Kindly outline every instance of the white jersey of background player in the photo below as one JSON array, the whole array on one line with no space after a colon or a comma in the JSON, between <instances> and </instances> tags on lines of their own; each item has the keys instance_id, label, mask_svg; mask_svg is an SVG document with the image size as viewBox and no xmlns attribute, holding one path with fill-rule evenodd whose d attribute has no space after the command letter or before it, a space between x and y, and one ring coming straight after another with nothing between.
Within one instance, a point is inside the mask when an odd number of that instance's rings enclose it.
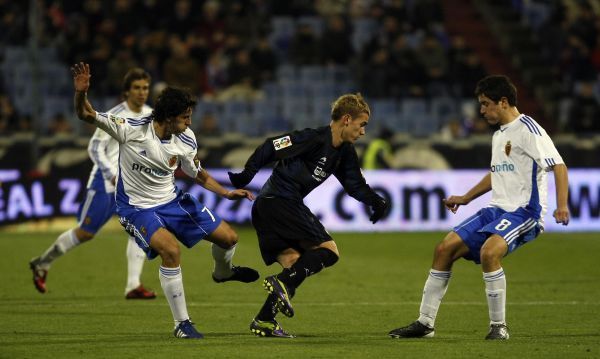
<instances>
[{"instance_id":1,"label":"white jersey of background player","mask_svg":"<svg viewBox=\"0 0 600 359\"><path fill-rule=\"evenodd\" d=\"M568 177L567 168L547 133L530 117L519 113L517 106L517 89L506 76L495 75L479 80L475 91L480 105L480 112L489 124L501 126L493 136L490 172L464 195L451 196L444 200L447 208L454 213L461 205L465 205L488 191L493 191L490 206L481 209L454 228L435 249L433 263L424 287L419 318L407 326L391 330L389 335L395 338L433 337L437 313L451 277L453 263L461 257L481 264L487 300L490 327L486 339L495 340L509 340L509 333L505 317L506 289L506 278L501 262L504 256L509 255L523 245L534 240L543 231L543 218L547 205L547 186L546 171L553 171L555 177L557 208L553 213L557 223L568 224L570 215L567 203L568 193Z\"/></svg>"},{"instance_id":2,"label":"white jersey of background player","mask_svg":"<svg viewBox=\"0 0 600 359\"><path fill-rule=\"evenodd\" d=\"M34 284L41 293L46 293L46 277L52 261L82 243L91 240L100 229L115 213L115 182L118 165L119 143L105 132L100 129L96 129L88 145L88 152L94 164L88 180L85 198L78 211L78 227L69 230L61 234L45 253L30 262ZM133 68L125 75L123 83L123 94L126 100L109 111L115 114L126 117L135 117L152 113L152 108L145 104L149 95L150 75L140 68ZM127 246L126 253L128 265L128 273L124 296L128 299L151 299L156 297L155 293L144 288L141 283L140 278L145 259L145 253L136 244L134 238L130 237Z\"/></svg>"},{"instance_id":3,"label":"white jersey of background player","mask_svg":"<svg viewBox=\"0 0 600 359\"><path fill-rule=\"evenodd\" d=\"M76 113L80 119L102 128L120 143L119 172L116 185L117 211L121 223L130 234L135 236L137 242L149 258L161 257L159 279L175 322L174 337L202 339L202 334L197 331L190 320L185 299L180 262L179 242L189 248L204 239L213 243L212 252L215 265L212 277L215 282L233 281L252 282L259 278L258 272L250 268L232 266L232 259L238 239L237 233L224 221L190 194L177 189L174 183L174 173L178 166L204 188L230 200L243 198L254 199L252 193L242 189L226 190L201 167L196 159L196 143L194 134L190 129L192 111L196 103L192 96L185 90L168 87L159 94L155 102L155 107L150 117L125 118L109 113L97 113L87 99L86 93L89 88L90 72L89 65L80 63L73 66L75 93L74 101Z\"/></svg>"}]
</instances>

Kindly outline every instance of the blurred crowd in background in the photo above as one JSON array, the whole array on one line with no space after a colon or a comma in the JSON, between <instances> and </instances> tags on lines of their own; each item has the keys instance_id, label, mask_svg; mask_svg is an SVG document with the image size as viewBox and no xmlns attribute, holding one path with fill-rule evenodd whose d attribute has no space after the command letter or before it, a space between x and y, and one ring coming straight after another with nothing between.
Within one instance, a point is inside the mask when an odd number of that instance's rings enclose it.
<instances>
[{"instance_id":1,"label":"blurred crowd in background","mask_svg":"<svg viewBox=\"0 0 600 359\"><path fill-rule=\"evenodd\" d=\"M476 81L487 74L479 56L462 37L449 35L444 23L453 20L446 17L440 0L289 0L225 0L221 1L99 0L66 1L54 0L22 1L0 0L0 63L0 135L36 130L41 135L78 132L87 136L89 130L73 121L71 106L72 87L68 67L81 60L90 63L93 73L91 96L99 110L105 110L118 103L123 75L130 67L140 66L151 74L155 93L168 84L187 87L200 98L193 125L199 137L235 131L256 137L268 132L328 124L328 104L343 92L362 92L371 105L377 129L403 132L422 137L437 135L453 138L467 137L474 133L489 133L490 129L478 116L473 91ZM516 10L537 37L541 54L561 81L561 113L547 120L560 122L550 127L562 132L580 134L600 133L600 6L593 1L567 0L506 0L506 6ZM37 92L39 112L30 103ZM32 119L37 113L42 122Z\"/></svg>"}]
</instances>

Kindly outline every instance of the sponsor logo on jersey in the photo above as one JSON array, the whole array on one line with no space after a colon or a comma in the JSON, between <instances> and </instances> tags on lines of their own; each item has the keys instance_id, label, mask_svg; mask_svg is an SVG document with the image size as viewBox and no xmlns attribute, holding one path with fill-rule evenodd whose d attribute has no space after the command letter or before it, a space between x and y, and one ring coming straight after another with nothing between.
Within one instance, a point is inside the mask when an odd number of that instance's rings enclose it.
<instances>
[{"instance_id":1,"label":"sponsor logo on jersey","mask_svg":"<svg viewBox=\"0 0 600 359\"><path fill-rule=\"evenodd\" d=\"M176 165L177 163L177 156L173 156L169 159L168 163L169 167L172 167Z\"/></svg>"},{"instance_id":2,"label":"sponsor logo on jersey","mask_svg":"<svg viewBox=\"0 0 600 359\"><path fill-rule=\"evenodd\" d=\"M139 152L140 155L146 157L147 157L147 154L145 150L143 150Z\"/></svg>"},{"instance_id":3,"label":"sponsor logo on jersey","mask_svg":"<svg viewBox=\"0 0 600 359\"><path fill-rule=\"evenodd\" d=\"M291 146L292 144L290 136L286 136L273 140L273 144L275 148L275 150L278 150Z\"/></svg>"},{"instance_id":4,"label":"sponsor logo on jersey","mask_svg":"<svg viewBox=\"0 0 600 359\"><path fill-rule=\"evenodd\" d=\"M157 176L169 176L170 172L160 169L156 169L147 167L141 164L136 163L132 163L132 171L136 171L154 175Z\"/></svg>"},{"instance_id":5,"label":"sponsor logo on jersey","mask_svg":"<svg viewBox=\"0 0 600 359\"><path fill-rule=\"evenodd\" d=\"M322 156L318 162L319 164L324 165L325 165L327 158L324 156L323 158Z\"/></svg>"},{"instance_id":6,"label":"sponsor logo on jersey","mask_svg":"<svg viewBox=\"0 0 600 359\"><path fill-rule=\"evenodd\" d=\"M493 165L492 164L490 168L491 172L513 172L515 171L515 167L514 164L503 161L501 164Z\"/></svg>"},{"instance_id":7,"label":"sponsor logo on jersey","mask_svg":"<svg viewBox=\"0 0 600 359\"><path fill-rule=\"evenodd\" d=\"M512 145L511 146L511 141L507 141L506 145L505 146L505 152L507 156L509 156L511 151Z\"/></svg>"},{"instance_id":8,"label":"sponsor logo on jersey","mask_svg":"<svg viewBox=\"0 0 600 359\"><path fill-rule=\"evenodd\" d=\"M125 119L121 117L120 117L110 114L109 117L110 120L114 123L118 125L123 125L125 123Z\"/></svg>"},{"instance_id":9,"label":"sponsor logo on jersey","mask_svg":"<svg viewBox=\"0 0 600 359\"><path fill-rule=\"evenodd\" d=\"M321 182L327 177L327 173L320 167L318 166L314 169L312 177L316 180L316 181Z\"/></svg>"}]
</instances>

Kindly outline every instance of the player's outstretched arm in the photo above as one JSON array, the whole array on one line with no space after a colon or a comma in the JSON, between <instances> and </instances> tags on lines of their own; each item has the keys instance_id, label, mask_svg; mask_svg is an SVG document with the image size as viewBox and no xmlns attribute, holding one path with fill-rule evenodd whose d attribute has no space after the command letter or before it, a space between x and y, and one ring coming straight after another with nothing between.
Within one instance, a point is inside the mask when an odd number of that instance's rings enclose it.
<instances>
[{"instance_id":1,"label":"player's outstretched arm","mask_svg":"<svg viewBox=\"0 0 600 359\"><path fill-rule=\"evenodd\" d=\"M553 169L555 180L556 193L557 203L557 207L553 214L556 221L556 223L561 223L564 225L568 225L570 217L568 206L568 173L567 168L565 164L558 164L553 167Z\"/></svg>"},{"instance_id":2,"label":"player's outstretched arm","mask_svg":"<svg viewBox=\"0 0 600 359\"><path fill-rule=\"evenodd\" d=\"M89 64L81 62L72 66L71 70L73 74L74 86L75 90L74 101L75 111L79 119L89 123L93 123L96 116L96 112L87 99L87 92L89 88L91 75L90 72Z\"/></svg>"},{"instance_id":3,"label":"player's outstretched arm","mask_svg":"<svg viewBox=\"0 0 600 359\"><path fill-rule=\"evenodd\" d=\"M482 179L479 183L478 183L465 194L461 196L451 196L443 200L444 204L449 211L456 213L458 209L461 205L465 205L469 203L473 200L486 193L491 190L491 173L487 173Z\"/></svg>"},{"instance_id":4,"label":"player's outstretched arm","mask_svg":"<svg viewBox=\"0 0 600 359\"><path fill-rule=\"evenodd\" d=\"M222 186L204 169L200 169L197 174L195 180L198 184L210 191L228 199L233 200L237 199L246 198L250 200L254 200L254 196L252 192L244 189L236 189L229 191Z\"/></svg>"}]
</instances>

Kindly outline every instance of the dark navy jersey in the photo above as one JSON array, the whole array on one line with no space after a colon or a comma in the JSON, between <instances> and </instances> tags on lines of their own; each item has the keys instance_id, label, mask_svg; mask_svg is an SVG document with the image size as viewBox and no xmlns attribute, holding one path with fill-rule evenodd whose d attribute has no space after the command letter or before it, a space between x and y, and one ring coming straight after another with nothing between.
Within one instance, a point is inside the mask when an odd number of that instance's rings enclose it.
<instances>
[{"instance_id":1,"label":"dark navy jersey","mask_svg":"<svg viewBox=\"0 0 600 359\"><path fill-rule=\"evenodd\" d=\"M367 184L362 174L355 148L351 143L344 143L337 148L333 147L331 127L326 126L315 129L306 129L267 139L264 143L257 148L246 163L244 172L254 177L260 168L272 162L277 161L271 175L261 190L258 196L274 196L302 201L304 197L321 184L332 174L337 178L349 195L362 202L371 205L377 195Z\"/></svg>"}]
</instances>

